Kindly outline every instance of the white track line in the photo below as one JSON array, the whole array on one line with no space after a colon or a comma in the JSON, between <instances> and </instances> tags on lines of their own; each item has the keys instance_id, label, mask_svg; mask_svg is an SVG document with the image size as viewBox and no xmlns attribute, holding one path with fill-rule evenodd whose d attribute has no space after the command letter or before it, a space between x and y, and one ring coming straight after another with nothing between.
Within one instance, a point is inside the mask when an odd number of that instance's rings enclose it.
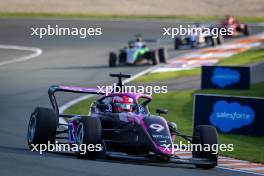
<instances>
[{"instance_id":1,"label":"white track line","mask_svg":"<svg viewBox=\"0 0 264 176\"><path fill-rule=\"evenodd\" d=\"M223 159L221 158L220 157L218 161L223 162L238 162L243 163L241 162L245 163L249 163L249 162L244 160L240 160L229 158Z\"/></svg>"},{"instance_id":2,"label":"white track line","mask_svg":"<svg viewBox=\"0 0 264 176\"><path fill-rule=\"evenodd\" d=\"M42 50L38 48L32 47L23 46L11 45L0 45L0 49L5 49L16 50L25 51L29 51L33 52L33 53L26 56L21 57L14 59L0 62L0 66L6 65L19 62L26 61L34 58L42 54Z\"/></svg>"},{"instance_id":3,"label":"white track line","mask_svg":"<svg viewBox=\"0 0 264 176\"><path fill-rule=\"evenodd\" d=\"M248 163L242 162L244 163L240 163L226 164L219 164L219 166L226 166L224 167L229 166L237 166L246 165L250 165Z\"/></svg>"},{"instance_id":4,"label":"white track line","mask_svg":"<svg viewBox=\"0 0 264 176\"><path fill-rule=\"evenodd\" d=\"M244 170L241 170L230 168L225 167L217 166L217 168L228 170L240 172L245 173L257 175L264 175L263 173L252 172Z\"/></svg>"},{"instance_id":5,"label":"white track line","mask_svg":"<svg viewBox=\"0 0 264 176\"><path fill-rule=\"evenodd\" d=\"M230 166L245 165L248 165L252 164L247 161L243 160L239 160L227 157L223 157L219 156L221 157L217 160L221 162L225 161L229 161L227 162L233 161L234 163L229 164L219 163L217 167L218 168L222 169L235 171L244 173L248 173L256 175L264 175L264 173L261 173L255 172L253 171L264 170L264 166L263 168L260 164L260 167L252 168L230 168L226 166ZM188 154L189 153L190 155L182 156L179 155L179 157L183 159L187 159L191 158L191 153L192 152L185 151L187 152L177 152L175 153L176 155L180 154L184 154L184 153ZM257 164L256 164L257 166L259 165Z\"/></svg>"}]
</instances>

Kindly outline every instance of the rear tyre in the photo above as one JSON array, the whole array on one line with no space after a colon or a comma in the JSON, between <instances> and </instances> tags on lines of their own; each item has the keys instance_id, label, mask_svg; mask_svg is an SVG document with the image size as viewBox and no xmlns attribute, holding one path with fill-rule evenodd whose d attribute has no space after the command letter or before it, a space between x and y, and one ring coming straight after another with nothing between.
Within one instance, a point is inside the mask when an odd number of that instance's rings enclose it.
<instances>
[{"instance_id":1,"label":"rear tyre","mask_svg":"<svg viewBox=\"0 0 264 176\"><path fill-rule=\"evenodd\" d=\"M157 51L150 51L150 56L152 63L152 65L158 65L159 64L159 60L158 53Z\"/></svg>"},{"instance_id":2,"label":"rear tyre","mask_svg":"<svg viewBox=\"0 0 264 176\"><path fill-rule=\"evenodd\" d=\"M248 27L246 24L243 31L243 33L245 36L249 36L249 32Z\"/></svg>"},{"instance_id":3,"label":"rear tyre","mask_svg":"<svg viewBox=\"0 0 264 176\"><path fill-rule=\"evenodd\" d=\"M95 146L99 145L102 146L101 135L101 123L99 118L91 117L84 117L82 118L81 118L79 123L78 124L77 129L76 142L79 147L84 146L88 148L88 146ZM89 150L83 151L79 150L76 154L77 158L84 159L88 159L92 160L96 158L100 153L100 151L98 151L98 148L94 148L93 151L87 151Z\"/></svg>"},{"instance_id":4,"label":"rear tyre","mask_svg":"<svg viewBox=\"0 0 264 176\"><path fill-rule=\"evenodd\" d=\"M52 143L52 145L55 141L56 131L58 123L58 118L53 109L38 107L37 107L31 115L28 126L27 140L28 142L29 149L33 149L32 145L41 144L45 144Z\"/></svg>"},{"instance_id":5,"label":"rear tyre","mask_svg":"<svg viewBox=\"0 0 264 176\"><path fill-rule=\"evenodd\" d=\"M111 67L115 67L116 65L117 60L117 56L114 52L110 52L109 57L109 66Z\"/></svg>"},{"instance_id":6,"label":"rear tyre","mask_svg":"<svg viewBox=\"0 0 264 176\"><path fill-rule=\"evenodd\" d=\"M168 63L168 53L166 49L165 48L161 48L158 50L159 58L160 63Z\"/></svg>"},{"instance_id":7,"label":"rear tyre","mask_svg":"<svg viewBox=\"0 0 264 176\"><path fill-rule=\"evenodd\" d=\"M211 44L212 47L216 46L217 42L216 39L211 36L210 38Z\"/></svg>"},{"instance_id":8,"label":"rear tyre","mask_svg":"<svg viewBox=\"0 0 264 176\"><path fill-rule=\"evenodd\" d=\"M211 162L211 164L196 164L195 166L198 168L203 168L208 169L213 168L218 165L217 164L218 160L218 156L217 152L215 155L215 151L212 150L212 146L218 145L218 135L216 130L215 127L214 127L210 125L202 125L195 127L195 129L193 135L193 144L201 144L202 147L204 148L204 147L209 145L210 147L210 151L192 151L192 154L193 158L202 158L209 159Z\"/></svg>"}]
</instances>

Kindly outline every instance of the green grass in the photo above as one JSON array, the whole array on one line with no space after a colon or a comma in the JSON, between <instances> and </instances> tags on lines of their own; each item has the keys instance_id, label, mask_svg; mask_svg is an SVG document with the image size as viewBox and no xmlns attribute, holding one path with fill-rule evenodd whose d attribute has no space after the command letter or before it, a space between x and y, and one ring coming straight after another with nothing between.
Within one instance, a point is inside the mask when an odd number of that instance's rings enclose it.
<instances>
[{"instance_id":1,"label":"green grass","mask_svg":"<svg viewBox=\"0 0 264 176\"><path fill-rule=\"evenodd\" d=\"M228 66L235 65L244 65L251 64L259 62L264 61L264 50L262 49L252 49L232 56L228 58L222 60L217 63L217 65L230 65ZM136 82L151 82L158 81L175 79L180 77L193 76L200 75L201 71L201 69L200 68L197 68L190 70L174 71L170 72L154 73L148 74L140 77L133 81Z\"/></svg>"},{"instance_id":2,"label":"green grass","mask_svg":"<svg viewBox=\"0 0 264 176\"><path fill-rule=\"evenodd\" d=\"M79 13L44 13L24 12L0 12L0 17L23 17L21 18L28 17L32 17L36 18L43 17L51 18L52 17L73 18L86 18L91 19L89 18L100 19L137 19L156 20L175 20L196 21L217 21L223 18L222 16L201 16L181 15L129 15L109 14L99 14ZM254 23L259 22L264 22L264 17L238 17L239 20L243 22L250 22Z\"/></svg>"},{"instance_id":3,"label":"green grass","mask_svg":"<svg viewBox=\"0 0 264 176\"><path fill-rule=\"evenodd\" d=\"M249 90L215 90L211 89L207 90L196 90L196 93L200 93L213 94L228 95L239 96L243 96L260 97L264 97L264 90L263 92L264 86L264 82L260 82L262 83L258 83L251 85L251 89Z\"/></svg>"},{"instance_id":4,"label":"green grass","mask_svg":"<svg viewBox=\"0 0 264 176\"><path fill-rule=\"evenodd\" d=\"M72 106L65 110L67 111L63 112L66 114L72 114L87 115L89 111L89 106L90 108L91 103L95 101L95 98L93 97L94 98L90 98L86 100L80 102Z\"/></svg>"},{"instance_id":5,"label":"green grass","mask_svg":"<svg viewBox=\"0 0 264 176\"><path fill-rule=\"evenodd\" d=\"M228 152L221 152L220 154L222 155L240 159L254 162L263 163L264 163L264 154L262 148L264 145L264 137L254 137L250 136L234 135L228 134L230 135L224 134L220 134L219 137L220 142L224 144L234 144L234 151Z\"/></svg>"},{"instance_id":6,"label":"green grass","mask_svg":"<svg viewBox=\"0 0 264 176\"><path fill-rule=\"evenodd\" d=\"M151 112L155 114L155 109L160 108L165 108L169 110L168 116L166 114L166 119L170 121L175 121L178 125L179 130L187 134L192 135L192 119L193 97L193 93L201 93L231 95L235 95L259 97L264 97L264 82L261 83L253 84L250 90L243 90L239 91L231 90L195 90L197 91L190 90L170 92L166 94L156 94L152 97L154 98L149 107ZM229 156L237 158L251 161L264 163L264 154L262 148L264 145L264 137L257 137L237 135L224 134L220 134L219 137L220 143L230 144L234 144L234 151L230 152L221 152L221 155ZM71 113L75 114L77 113L84 114L88 114L88 108L92 101L92 99L88 99L81 102L69 108L65 113Z\"/></svg>"},{"instance_id":7,"label":"green grass","mask_svg":"<svg viewBox=\"0 0 264 176\"><path fill-rule=\"evenodd\" d=\"M196 69L187 70L177 71L168 72L152 73L142 76L133 81L134 82L140 83L141 82L151 82L164 80L168 80L175 79L181 77L191 76L198 75L201 73L201 69L200 68L196 68Z\"/></svg>"},{"instance_id":8,"label":"green grass","mask_svg":"<svg viewBox=\"0 0 264 176\"><path fill-rule=\"evenodd\" d=\"M263 61L264 59L264 49L255 49L253 50L249 50L245 52L240 53L233 56L229 59L225 59L220 61L218 64L219 65L226 65L230 66L239 65L244 65L251 64Z\"/></svg>"}]
</instances>

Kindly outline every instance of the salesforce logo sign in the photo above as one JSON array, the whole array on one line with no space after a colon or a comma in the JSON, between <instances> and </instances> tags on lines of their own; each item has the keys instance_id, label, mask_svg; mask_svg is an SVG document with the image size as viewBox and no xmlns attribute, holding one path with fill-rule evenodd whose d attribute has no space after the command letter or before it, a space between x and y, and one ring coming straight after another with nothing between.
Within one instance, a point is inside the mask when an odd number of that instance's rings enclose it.
<instances>
[{"instance_id":1,"label":"salesforce logo sign","mask_svg":"<svg viewBox=\"0 0 264 176\"><path fill-rule=\"evenodd\" d=\"M215 126L219 128L222 132L230 132L231 130L235 128L236 129L249 125L254 121L255 117L255 113L251 107L247 106L241 106L239 103L235 102L229 103L225 101L221 100L215 103L213 110L214 110L210 117L210 123Z\"/></svg>"},{"instance_id":2,"label":"salesforce logo sign","mask_svg":"<svg viewBox=\"0 0 264 176\"><path fill-rule=\"evenodd\" d=\"M213 83L218 86L218 87L223 88L229 85L231 85L240 81L240 73L238 71L228 68L215 68L213 72L213 74L211 78L212 83Z\"/></svg>"}]
</instances>

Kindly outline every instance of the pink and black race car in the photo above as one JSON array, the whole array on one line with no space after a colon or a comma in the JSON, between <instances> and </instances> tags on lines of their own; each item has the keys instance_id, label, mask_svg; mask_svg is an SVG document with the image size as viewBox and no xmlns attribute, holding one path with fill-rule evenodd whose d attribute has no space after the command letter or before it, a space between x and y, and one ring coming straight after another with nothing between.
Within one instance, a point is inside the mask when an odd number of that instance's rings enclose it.
<instances>
[{"instance_id":1,"label":"pink and black race car","mask_svg":"<svg viewBox=\"0 0 264 176\"><path fill-rule=\"evenodd\" d=\"M214 168L217 164L218 156L211 148L206 151L192 151L193 158L189 159L183 159L174 154L174 142L176 137L181 137L193 144L198 144L202 146L207 145L211 147L218 144L218 137L216 129L212 126L206 125L196 126L192 136L185 135L178 131L176 123L169 122L160 114L166 114L168 110L156 109L157 116L149 113L148 105L152 100L151 96L139 93L119 92L106 93L92 88L84 88L72 86L51 86L48 92L52 107L52 109L48 108L37 107L32 114L29 121L27 138L28 140L28 145L30 149L38 144L58 143L58 140L65 140L62 143L79 146L84 145L100 145L100 150L88 151L82 154L80 150L75 151L77 157L89 159L104 158L138 160L174 163L193 164L199 168ZM56 98L55 97L55 92L61 92L65 92L89 94L101 94L101 97L91 104L89 115L64 114L60 114ZM123 87L121 78L130 78L130 75L125 75L121 74L109 74L113 77L118 77L119 81L117 86ZM65 118L67 123L60 123L59 118Z\"/></svg>"}]
</instances>

